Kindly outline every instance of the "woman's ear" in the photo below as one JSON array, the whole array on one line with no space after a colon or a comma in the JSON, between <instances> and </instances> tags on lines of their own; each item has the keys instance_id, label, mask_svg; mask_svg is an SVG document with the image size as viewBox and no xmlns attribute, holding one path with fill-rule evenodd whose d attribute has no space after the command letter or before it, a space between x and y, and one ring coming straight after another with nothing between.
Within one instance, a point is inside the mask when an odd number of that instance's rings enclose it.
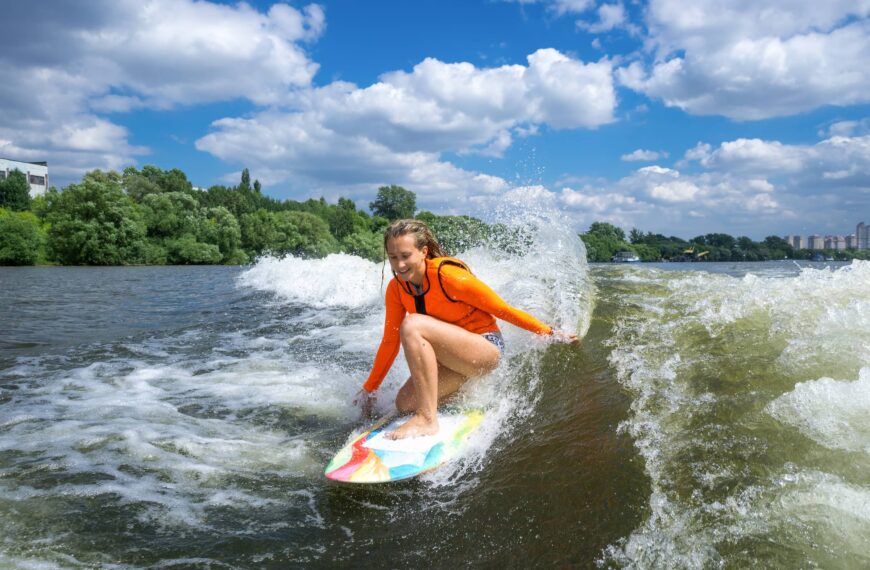
<instances>
[{"instance_id":1,"label":"woman's ear","mask_svg":"<svg viewBox=\"0 0 870 570\"><path fill-rule=\"evenodd\" d=\"M421 250L423 254L424 258L428 258L429 250L429 249L428 245L424 245L422 249Z\"/></svg>"}]
</instances>

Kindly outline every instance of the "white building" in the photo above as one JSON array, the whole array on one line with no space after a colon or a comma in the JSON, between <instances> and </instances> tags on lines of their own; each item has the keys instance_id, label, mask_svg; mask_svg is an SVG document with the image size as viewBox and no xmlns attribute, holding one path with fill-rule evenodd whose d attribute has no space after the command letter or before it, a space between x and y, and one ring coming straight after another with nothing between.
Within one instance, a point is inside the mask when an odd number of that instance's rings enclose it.
<instances>
[{"instance_id":1,"label":"white building","mask_svg":"<svg viewBox=\"0 0 870 570\"><path fill-rule=\"evenodd\" d=\"M808 237L808 241L807 248L813 250L820 250L824 249L824 237L817 234L813 234Z\"/></svg>"},{"instance_id":2,"label":"white building","mask_svg":"<svg viewBox=\"0 0 870 570\"><path fill-rule=\"evenodd\" d=\"M784 238L786 242L790 244L794 249L806 249L806 240L803 236L797 235L789 235Z\"/></svg>"},{"instance_id":3,"label":"white building","mask_svg":"<svg viewBox=\"0 0 870 570\"><path fill-rule=\"evenodd\" d=\"M46 162L23 162L4 158L0 158L0 180L4 180L16 169L20 171L25 175L30 187L31 196L43 195L49 187L48 167Z\"/></svg>"},{"instance_id":4,"label":"white building","mask_svg":"<svg viewBox=\"0 0 870 570\"><path fill-rule=\"evenodd\" d=\"M846 250L846 240L844 236L835 236L825 236L825 245L824 249L831 250Z\"/></svg>"},{"instance_id":5,"label":"white building","mask_svg":"<svg viewBox=\"0 0 870 570\"><path fill-rule=\"evenodd\" d=\"M857 225L856 229L856 233L857 249L870 249L870 227L863 222L862 222Z\"/></svg>"},{"instance_id":6,"label":"white building","mask_svg":"<svg viewBox=\"0 0 870 570\"><path fill-rule=\"evenodd\" d=\"M852 234L845 237L846 243L846 248L851 249L857 249L857 238L855 234Z\"/></svg>"}]
</instances>

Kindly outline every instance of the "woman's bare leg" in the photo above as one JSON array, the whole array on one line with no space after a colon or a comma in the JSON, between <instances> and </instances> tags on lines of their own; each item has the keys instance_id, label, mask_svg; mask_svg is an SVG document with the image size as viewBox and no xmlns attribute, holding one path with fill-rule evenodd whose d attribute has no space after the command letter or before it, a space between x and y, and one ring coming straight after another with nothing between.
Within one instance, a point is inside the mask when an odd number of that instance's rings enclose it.
<instances>
[{"instance_id":1,"label":"woman's bare leg","mask_svg":"<svg viewBox=\"0 0 870 570\"><path fill-rule=\"evenodd\" d=\"M446 367L439 363L438 368L438 392L437 397L439 405L443 404L446 399L460 388L468 379L468 378ZM405 383L400 389L396 397L396 406L398 411L403 414L415 412L418 407L413 378L409 377Z\"/></svg>"},{"instance_id":2,"label":"woman's bare leg","mask_svg":"<svg viewBox=\"0 0 870 570\"><path fill-rule=\"evenodd\" d=\"M461 384L456 376L451 376L453 386L446 384L439 395L439 364L465 379L480 376L494 370L500 360L500 351L483 337L456 326L425 315L410 314L405 317L400 330L401 341L410 370L416 407L414 416L387 436L396 439L434 434L438 432L437 407L439 396L446 396L458 389Z\"/></svg>"}]
</instances>

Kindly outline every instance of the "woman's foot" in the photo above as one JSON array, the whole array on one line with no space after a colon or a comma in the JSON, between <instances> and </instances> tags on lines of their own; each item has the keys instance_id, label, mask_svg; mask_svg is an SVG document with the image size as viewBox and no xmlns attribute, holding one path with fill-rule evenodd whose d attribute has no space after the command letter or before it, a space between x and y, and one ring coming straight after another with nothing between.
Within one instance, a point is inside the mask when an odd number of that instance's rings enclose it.
<instances>
[{"instance_id":1,"label":"woman's foot","mask_svg":"<svg viewBox=\"0 0 870 570\"><path fill-rule=\"evenodd\" d=\"M409 420L392 432L385 434L386 438L394 440L432 435L438 434L439 426L436 415L430 420L419 414L414 414Z\"/></svg>"}]
</instances>

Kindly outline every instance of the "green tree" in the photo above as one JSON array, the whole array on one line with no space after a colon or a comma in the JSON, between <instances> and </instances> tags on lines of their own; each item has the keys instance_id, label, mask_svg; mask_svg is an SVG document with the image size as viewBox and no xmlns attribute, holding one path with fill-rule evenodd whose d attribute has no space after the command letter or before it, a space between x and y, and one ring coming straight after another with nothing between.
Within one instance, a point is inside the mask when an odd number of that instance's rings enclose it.
<instances>
[{"instance_id":1,"label":"green tree","mask_svg":"<svg viewBox=\"0 0 870 570\"><path fill-rule=\"evenodd\" d=\"M122 174L122 184L127 193L137 202L142 202L147 195L154 194L172 192L191 194L194 188L184 172L176 168L165 171L154 165L145 165L140 172L134 167L127 167Z\"/></svg>"},{"instance_id":2,"label":"green tree","mask_svg":"<svg viewBox=\"0 0 870 570\"><path fill-rule=\"evenodd\" d=\"M162 172L159 178L158 184L163 192L175 192L190 193L193 189L192 183L188 179L184 172L176 168Z\"/></svg>"},{"instance_id":3,"label":"green tree","mask_svg":"<svg viewBox=\"0 0 870 570\"><path fill-rule=\"evenodd\" d=\"M31 201L30 211L33 212L41 221L45 218L49 210L49 202L52 196L56 196L58 192L57 188L52 186L45 194L35 196Z\"/></svg>"},{"instance_id":4,"label":"green tree","mask_svg":"<svg viewBox=\"0 0 870 570\"><path fill-rule=\"evenodd\" d=\"M134 167L129 167L124 170L122 177L122 183L125 190L130 197L137 202L142 202L145 196L152 194L156 194L161 192L160 186L154 181L140 172Z\"/></svg>"},{"instance_id":5,"label":"green tree","mask_svg":"<svg viewBox=\"0 0 870 570\"><path fill-rule=\"evenodd\" d=\"M481 220L470 216L439 216L427 211L418 213L417 218L427 223L440 243L448 253L459 253L489 242L491 235L491 228Z\"/></svg>"},{"instance_id":6,"label":"green tree","mask_svg":"<svg viewBox=\"0 0 870 570\"><path fill-rule=\"evenodd\" d=\"M290 254L308 257L321 257L339 250L338 243L329 231L329 227L326 221L315 215L305 212L284 211L271 214L273 223L278 232L277 241L269 249L277 254Z\"/></svg>"},{"instance_id":7,"label":"green tree","mask_svg":"<svg viewBox=\"0 0 870 570\"><path fill-rule=\"evenodd\" d=\"M652 245L641 243L632 243L631 249L639 256L642 261L653 262L661 260L662 256L660 250L656 247Z\"/></svg>"},{"instance_id":8,"label":"green tree","mask_svg":"<svg viewBox=\"0 0 870 570\"><path fill-rule=\"evenodd\" d=\"M200 232L204 217L202 209L196 199L187 194L179 192L167 192L156 194L150 194L144 197L141 207L142 216L145 223L149 237L164 238L179 237L186 234L197 236Z\"/></svg>"},{"instance_id":9,"label":"green tree","mask_svg":"<svg viewBox=\"0 0 870 570\"><path fill-rule=\"evenodd\" d=\"M370 203L370 208L375 215L385 218L390 221L401 219L412 218L416 211L416 195L412 192L400 186L394 185L380 187L375 201Z\"/></svg>"},{"instance_id":10,"label":"green tree","mask_svg":"<svg viewBox=\"0 0 870 570\"><path fill-rule=\"evenodd\" d=\"M242 214L239 220L241 236L241 248L251 257L255 257L264 253L274 244L278 241L278 231L273 225L270 213L264 209L260 209L255 212Z\"/></svg>"},{"instance_id":11,"label":"green tree","mask_svg":"<svg viewBox=\"0 0 870 570\"><path fill-rule=\"evenodd\" d=\"M794 249L786 240L778 236L767 236L762 242L768 249L770 259L786 259L794 257Z\"/></svg>"},{"instance_id":12,"label":"green tree","mask_svg":"<svg viewBox=\"0 0 870 570\"><path fill-rule=\"evenodd\" d=\"M29 212L11 212L0 208L0 265L34 265L39 260L44 240L44 234L35 215Z\"/></svg>"},{"instance_id":13,"label":"green tree","mask_svg":"<svg viewBox=\"0 0 870 570\"><path fill-rule=\"evenodd\" d=\"M48 233L48 251L50 256L61 263L77 265L119 265L139 262L145 245L144 241L146 229L135 203L122 191L119 175L112 176L96 171L85 176L80 184L72 184L63 191L49 196L48 212L46 219L50 226Z\"/></svg>"},{"instance_id":14,"label":"green tree","mask_svg":"<svg viewBox=\"0 0 870 570\"><path fill-rule=\"evenodd\" d=\"M613 255L620 251L636 251L633 247L625 241L625 234L622 229L606 222L595 222L591 224L588 232L580 235L587 249L587 257L590 261L601 262L610 261Z\"/></svg>"},{"instance_id":15,"label":"green tree","mask_svg":"<svg viewBox=\"0 0 870 570\"><path fill-rule=\"evenodd\" d=\"M244 168L241 174L241 179L239 187L240 190L251 190L251 183L249 170L246 168Z\"/></svg>"},{"instance_id":16,"label":"green tree","mask_svg":"<svg viewBox=\"0 0 870 570\"><path fill-rule=\"evenodd\" d=\"M747 236L741 236L736 239L735 246L732 246L732 260L759 261L763 259L761 253L757 244Z\"/></svg>"},{"instance_id":17,"label":"green tree","mask_svg":"<svg viewBox=\"0 0 870 570\"><path fill-rule=\"evenodd\" d=\"M260 209L271 211L278 211L294 209L298 210L303 209L298 202L290 201L279 201L263 195L255 188L229 187L216 185L203 192L193 192L195 196L202 206L208 208L222 206L226 208L240 221L243 214L253 213Z\"/></svg>"},{"instance_id":18,"label":"green tree","mask_svg":"<svg viewBox=\"0 0 870 570\"><path fill-rule=\"evenodd\" d=\"M722 233L709 233L704 236L704 245L705 245L723 248L731 250L737 244L737 240L730 235ZM747 240L751 243L750 239L745 237L741 239Z\"/></svg>"},{"instance_id":19,"label":"green tree","mask_svg":"<svg viewBox=\"0 0 870 570\"><path fill-rule=\"evenodd\" d=\"M377 234L383 234L391 222L386 218L377 215L373 215L369 221L369 224L371 231Z\"/></svg>"},{"instance_id":20,"label":"green tree","mask_svg":"<svg viewBox=\"0 0 870 570\"><path fill-rule=\"evenodd\" d=\"M624 242L626 237L624 232L621 228L605 222L595 222L591 224L587 234L591 234L603 238L611 239Z\"/></svg>"},{"instance_id":21,"label":"green tree","mask_svg":"<svg viewBox=\"0 0 870 570\"><path fill-rule=\"evenodd\" d=\"M244 214L240 220L242 246L249 255L255 256L267 253L278 255L289 254L310 257L318 257L339 251L339 244L330 232L326 221L315 215L307 212L293 211L269 212L261 209L252 214Z\"/></svg>"},{"instance_id":22,"label":"green tree","mask_svg":"<svg viewBox=\"0 0 870 570\"><path fill-rule=\"evenodd\" d=\"M161 240L151 238L145 240L141 255L141 263L149 265L163 265L167 264L169 260L169 255L163 239Z\"/></svg>"},{"instance_id":23,"label":"green tree","mask_svg":"<svg viewBox=\"0 0 870 570\"><path fill-rule=\"evenodd\" d=\"M167 252L167 261L172 264L216 264L221 262L223 257L217 245L202 242L197 240L195 236L187 234L177 238L170 239L163 241Z\"/></svg>"},{"instance_id":24,"label":"green tree","mask_svg":"<svg viewBox=\"0 0 870 570\"><path fill-rule=\"evenodd\" d=\"M4 180L0 180L0 208L6 208L16 211L23 211L29 209L31 205L30 188L25 174L15 168Z\"/></svg>"},{"instance_id":25,"label":"green tree","mask_svg":"<svg viewBox=\"0 0 870 570\"><path fill-rule=\"evenodd\" d=\"M333 236L340 240L354 232L355 228L355 222L357 218L355 211L347 208L338 207L331 214L329 220L329 227Z\"/></svg>"},{"instance_id":26,"label":"green tree","mask_svg":"<svg viewBox=\"0 0 870 570\"><path fill-rule=\"evenodd\" d=\"M221 253L223 262L235 264L245 263L248 257L240 250L241 242L241 232L239 223L233 215L224 207L217 207L208 209L206 219L202 225L200 237L201 241L216 245Z\"/></svg>"},{"instance_id":27,"label":"green tree","mask_svg":"<svg viewBox=\"0 0 870 570\"><path fill-rule=\"evenodd\" d=\"M346 236L342 239L340 244L343 252L361 257L372 261L379 262L383 261L384 257L382 236L366 230L359 230Z\"/></svg>"}]
</instances>

